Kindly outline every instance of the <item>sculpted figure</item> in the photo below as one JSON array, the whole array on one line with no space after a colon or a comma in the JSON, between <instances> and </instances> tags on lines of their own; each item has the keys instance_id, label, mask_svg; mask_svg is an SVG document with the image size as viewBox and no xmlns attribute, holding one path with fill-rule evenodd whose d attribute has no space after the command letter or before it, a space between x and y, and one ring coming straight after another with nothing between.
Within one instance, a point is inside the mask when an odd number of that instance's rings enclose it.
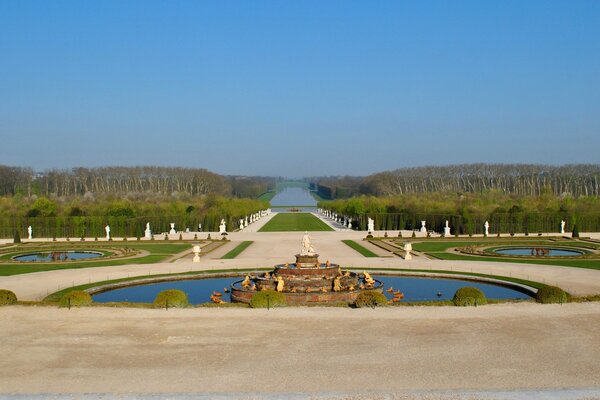
<instances>
[{"instance_id":1,"label":"sculpted figure","mask_svg":"<svg viewBox=\"0 0 600 400\"><path fill-rule=\"evenodd\" d=\"M284 287L284 281L282 277L277 277L277 284L276 288L277 292L282 292Z\"/></svg>"},{"instance_id":2,"label":"sculpted figure","mask_svg":"<svg viewBox=\"0 0 600 400\"><path fill-rule=\"evenodd\" d=\"M333 282L333 291L336 292L340 291L341 289L340 277L339 276L335 278Z\"/></svg>"},{"instance_id":3,"label":"sculpted figure","mask_svg":"<svg viewBox=\"0 0 600 400\"><path fill-rule=\"evenodd\" d=\"M242 285L243 288L248 288L250 285L250 278L247 274L246 276L241 285Z\"/></svg>"},{"instance_id":4,"label":"sculpted figure","mask_svg":"<svg viewBox=\"0 0 600 400\"><path fill-rule=\"evenodd\" d=\"M305 255L314 254L314 250L311 244L311 241L309 236L307 232L306 231L302 239L302 248L300 253L301 255Z\"/></svg>"}]
</instances>

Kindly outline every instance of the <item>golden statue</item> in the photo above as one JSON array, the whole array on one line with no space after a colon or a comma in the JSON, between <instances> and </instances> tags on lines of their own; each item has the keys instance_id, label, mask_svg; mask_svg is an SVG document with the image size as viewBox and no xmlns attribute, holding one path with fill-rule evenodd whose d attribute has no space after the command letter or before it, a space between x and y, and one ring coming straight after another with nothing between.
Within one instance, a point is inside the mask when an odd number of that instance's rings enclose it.
<instances>
[{"instance_id":1,"label":"golden statue","mask_svg":"<svg viewBox=\"0 0 600 400\"><path fill-rule=\"evenodd\" d=\"M329 260L327 260L326 263L326 267L330 267L331 264Z\"/></svg>"},{"instance_id":2,"label":"golden statue","mask_svg":"<svg viewBox=\"0 0 600 400\"><path fill-rule=\"evenodd\" d=\"M256 291L257 287L256 288L256 284L253 284L251 288L250 289L250 290L255 291Z\"/></svg>"},{"instance_id":3,"label":"golden statue","mask_svg":"<svg viewBox=\"0 0 600 400\"><path fill-rule=\"evenodd\" d=\"M277 292L282 292L284 287L284 281L282 277L277 277L277 284L276 288Z\"/></svg>"},{"instance_id":4,"label":"golden statue","mask_svg":"<svg viewBox=\"0 0 600 400\"><path fill-rule=\"evenodd\" d=\"M270 279L270 275L269 272L265 272L264 277L266 279Z\"/></svg>"},{"instance_id":5,"label":"golden statue","mask_svg":"<svg viewBox=\"0 0 600 400\"><path fill-rule=\"evenodd\" d=\"M322 287L321 290L321 292L327 292L327 288L326 287Z\"/></svg>"},{"instance_id":6,"label":"golden statue","mask_svg":"<svg viewBox=\"0 0 600 400\"><path fill-rule=\"evenodd\" d=\"M350 275L350 271L345 271L343 275L345 277L349 277Z\"/></svg>"},{"instance_id":7,"label":"golden statue","mask_svg":"<svg viewBox=\"0 0 600 400\"><path fill-rule=\"evenodd\" d=\"M246 289L250 286L250 278L247 274L245 277L245 278L241 284L242 287Z\"/></svg>"},{"instance_id":8,"label":"golden statue","mask_svg":"<svg viewBox=\"0 0 600 400\"><path fill-rule=\"evenodd\" d=\"M363 271L364 276L364 280L367 285L369 286L373 286L375 282L375 280L371 277L369 273L365 271Z\"/></svg>"},{"instance_id":9,"label":"golden statue","mask_svg":"<svg viewBox=\"0 0 600 400\"><path fill-rule=\"evenodd\" d=\"M333 282L333 291L336 292L340 291L341 289L341 285L340 278L339 276L335 278Z\"/></svg>"}]
</instances>

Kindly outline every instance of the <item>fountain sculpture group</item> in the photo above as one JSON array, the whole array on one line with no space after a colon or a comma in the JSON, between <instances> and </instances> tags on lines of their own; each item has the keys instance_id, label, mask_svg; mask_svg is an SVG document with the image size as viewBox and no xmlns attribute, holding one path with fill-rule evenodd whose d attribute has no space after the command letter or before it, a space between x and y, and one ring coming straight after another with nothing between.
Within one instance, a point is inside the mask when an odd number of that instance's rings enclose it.
<instances>
[{"instance_id":1,"label":"fountain sculpture group","mask_svg":"<svg viewBox=\"0 0 600 400\"><path fill-rule=\"evenodd\" d=\"M318 259L319 255L313 249L309 235L305 233L302 239L302 247L300 253L295 255L297 262L276 265L274 270L260 274L247 275L244 280L234 283L231 288L231 298L233 302L249 303L252 297L257 291L266 290L274 290L284 294L288 304L297 305L315 303L353 303L360 292L364 290L374 290L382 292L383 286L380 282L374 279L366 272L359 274L349 271L342 270L340 266L329 262L321 263Z\"/></svg>"}]
</instances>

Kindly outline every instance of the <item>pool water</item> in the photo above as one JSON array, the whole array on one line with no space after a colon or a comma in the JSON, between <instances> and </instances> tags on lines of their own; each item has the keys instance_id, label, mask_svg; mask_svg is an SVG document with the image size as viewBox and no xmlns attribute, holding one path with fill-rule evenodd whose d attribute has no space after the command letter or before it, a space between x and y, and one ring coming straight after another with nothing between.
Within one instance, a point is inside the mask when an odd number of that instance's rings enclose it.
<instances>
[{"instance_id":1,"label":"pool water","mask_svg":"<svg viewBox=\"0 0 600 400\"><path fill-rule=\"evenodd\" d=\"M483 291L487 298L498 299L527 299L531 296L510 288L492 284L451 279L441 279L399 276L379 276L372 276L383 283L386 290L391 287L395 290L400 290L405 296L402 302L441 300L447 300L452 298L457 289L466 286L476 287ZM210 296L214 290L223 293L223 301L230 301L230 295L224 292L224 288L230 288L231 284L242 279L240 276L233 278L215 278L175 281L154 283L117 289L94 295L93 300L100 303L109 302L138 302L151 303L160 291L170 289L182 290L188 295L188 299L191 304L198 304L210 301ZM384 291L390 301L394 294Z\"/></svg>"},{"instance_id":2,"label":"pool water","mask_svg":"<svg viewBox=\"0 0 600 400\"><path fill-rule=\"evenodd\" d=\"M19 261L26 261L49 262L53 261L74 260L80 260L100 257L104 254L97 252L91 252L69 251L59 251L55 252L41 252L22 255L13 257L14 260Z\"/></svg>"},{"instance_id":3,"label":"pool water","mask_svg":"<svg viewBox=\"0 0 600 400\"><path fill-rule=\"evenodd\" d=\"M580 256L585 253L581 251L553 248L542 247L538 248L532 247L522 247L516 248L508 248L498 249L494 250L495 253L505 255L530 256L548 256L552 257L561 256ZM547 252L539 251L543 249Z\"/></svg>"}]
</instances>

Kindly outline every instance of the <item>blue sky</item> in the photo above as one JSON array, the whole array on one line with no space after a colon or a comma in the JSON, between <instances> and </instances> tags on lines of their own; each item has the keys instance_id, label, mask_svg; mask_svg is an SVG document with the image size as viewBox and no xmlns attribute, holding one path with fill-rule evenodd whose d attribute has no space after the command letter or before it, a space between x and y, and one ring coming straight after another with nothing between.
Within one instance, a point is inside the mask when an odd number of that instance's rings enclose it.
<instances>
[{"instance_id":1,"label":"blue sky","mask_svg":"<svg viewBox=\"0 0 600 400\"><path fill-rule=\"evenodd\" d=\"M157 165L201 167L225 174L278 175L294 177L314 175L360 175L407 166L477 162L566 164L600 161L600 1L588 1L72 1L0 0L0 164L30 166L36 169L113 165Z\"/></svg>"}]
</instances>

